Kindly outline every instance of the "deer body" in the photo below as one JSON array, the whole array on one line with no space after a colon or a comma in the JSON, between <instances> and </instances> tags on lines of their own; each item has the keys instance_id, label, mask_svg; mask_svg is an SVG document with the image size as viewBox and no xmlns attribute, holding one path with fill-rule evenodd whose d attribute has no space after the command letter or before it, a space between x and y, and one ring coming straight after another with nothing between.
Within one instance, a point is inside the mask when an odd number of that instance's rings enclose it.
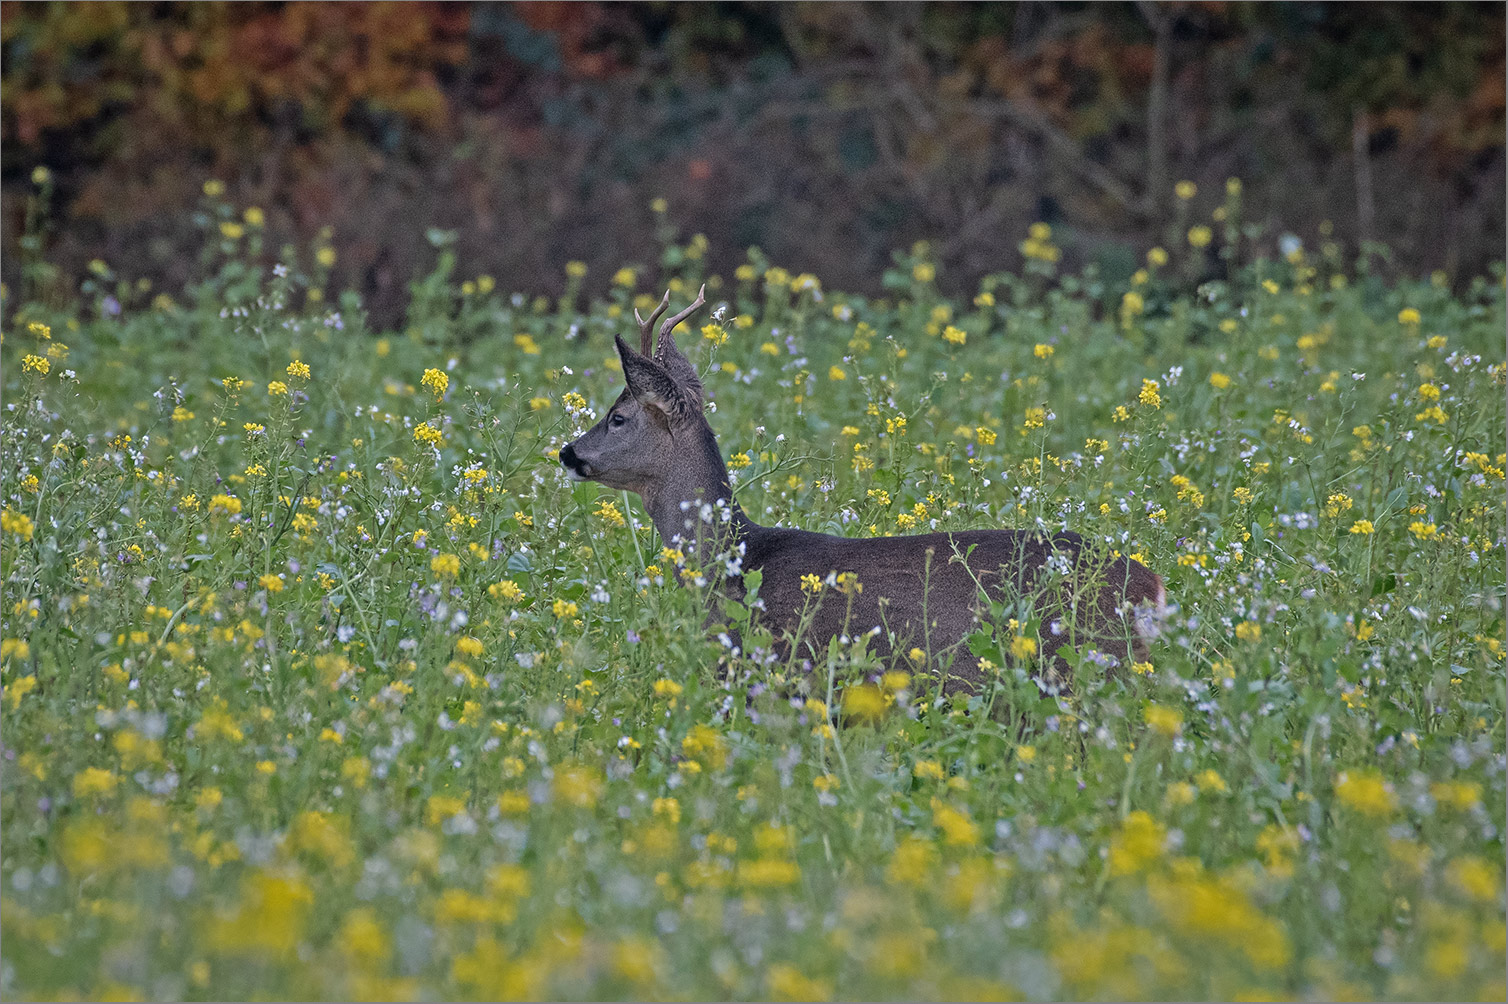
<instances>
[{"instance_id":1,"label":"deer body","mask_svg":"<svg viewBox=\"0 0 1508 1004\"><path fill-rule=\"evenodd\" d=\"M727 471L702 407L702 388L694 369L675 345L672 328L704 303L702 298L661 326L658 350L650 356L650 328L668 303L669 296L641 327L641 353L616 339L628 387L596 426L559 452L569 477L638 492L662 540L718 579L715 591L731 600L745 597L742 572L760 570L759 620L773 632L780 654L821 655L832 637L872 634L870 650L884 656L921 649L927 669L940 678L944 692L973 691L985 680L978 660L965 643L995 601L1040 618L1037 645L1053 666L1048 683L1063 683L1066 664L1055 656L1064 645L1093 648L1119 662L1146 658L1146 642L1156 630L1152 617L1166 602L1161 578L1136 561L1101 554L1076 534L1017 530L978 530L858 539L757 524L748 518L733 498ZM803 588L803 576L815 576L825 584L815 592ZM844 574L851 574L857 585L840 588Z\"/></svg>"}]
</instances>

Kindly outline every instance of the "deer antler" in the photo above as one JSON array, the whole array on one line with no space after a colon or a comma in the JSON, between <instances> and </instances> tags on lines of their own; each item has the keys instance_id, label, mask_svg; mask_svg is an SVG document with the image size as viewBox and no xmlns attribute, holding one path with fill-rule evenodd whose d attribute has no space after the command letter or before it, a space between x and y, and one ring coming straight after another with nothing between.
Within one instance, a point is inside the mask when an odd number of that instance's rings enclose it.
<instances>
[{"instance_id":1,"label":"deer antler","mask_svg":"<svg viewBox=\"0 0 1508 1004\"><path fill-rule=\"evenodd\" d=\"M703 284L695 301L682 311L668 319L661 325L655 357L658 361L664 362L667 351L667 340L676 326L681 322L687 319L705 304L705 284ZM669 291L665 294L668 302Z\"/></svg>"},{"instance_id":2,"label":"deer antler","mask_svg":"<svg viewBox=\"0 0 1508 1004\"><path fill-rule=\"evenodd\" d=\"M641 353L646 356L651 356L653 352L652 332L653 324L665 311L669 303L670 293L668 289L662 300L652 313L647 319L640 317L638 310L634 309L634 317L639 324L640 330Z\"/></svg>"}]
</instances>

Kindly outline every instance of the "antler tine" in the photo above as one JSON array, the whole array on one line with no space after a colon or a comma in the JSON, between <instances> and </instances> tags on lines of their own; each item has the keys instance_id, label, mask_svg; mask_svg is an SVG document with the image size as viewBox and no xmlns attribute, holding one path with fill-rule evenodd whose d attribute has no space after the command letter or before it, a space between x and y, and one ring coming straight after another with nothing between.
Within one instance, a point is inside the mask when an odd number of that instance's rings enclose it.
<instances>
[{"instance_id":1,"label":"antler tine","mask_svg":"<svg viewBox=\"0 0 1508 1004\"><path fill-rule=\"evenodd\" d=\"M682 311L667 320L661 325L659 333L660 346L664 346L664 340L678 324L688 318L705 304L705 284L703 284L695 301Z\"/></svg>"},{"instance_id":2,"label":"antler tine","mask_svg":"<svg viewBox=\"0 0 1508 1004\"><path fill-rule=\"evenodd\" d=\"M647 319L640 317L638 310L634 308L634 316L640 327L641 353L647 356L652 355L653 348L652 339L652 330L654 322L661 316L668 307L670 294L668 289L659 304Z\"/></svg>"}]
</instances>

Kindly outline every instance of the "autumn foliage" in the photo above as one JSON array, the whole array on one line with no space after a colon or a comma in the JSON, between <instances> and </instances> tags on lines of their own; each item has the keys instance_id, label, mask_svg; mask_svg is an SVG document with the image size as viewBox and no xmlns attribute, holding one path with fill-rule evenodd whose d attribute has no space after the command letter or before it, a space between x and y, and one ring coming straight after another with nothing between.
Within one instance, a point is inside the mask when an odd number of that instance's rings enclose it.
<instances>
[{"instance_id":1,"label":"autumn foliage","mask_svg":"<svg viewBox=\"0 0 1508 1004\"><path fill-rule=\"evenodd\" d=\"M751 243L801 267L821 268L855 289L874 282L895 248L932 237L952 276L980 275L1009 256L1031 220L1059 223L1068 256L1116 267L1134 242L1163 239L1180 177L1210 186L1240 175L1271 239L1284 227L1306 236L1326 218L1353 248L1369 238L1393 244L1400 268L1467 274L1502 253L1504 65L1502 5L1242 5L1225 3L1045 5L263 3L141 4L3 4L4 247L11 251L25 227L20 195L39 164L57 178L49 252L67 268L102 256L174 285L190 279L183 252L194 240L174 228L208 177L223 179L237 202L266 209L269 235L299 241L332 226L345 274L381 308L403 301L407 281L432 263L425 227L454 229L465 261L535 287L559 285L558 261L576 257L601 268L642 254L651 197L670 195L678 222L709 235L714 259L732 261Z\"/></svg>"}]
</instances>

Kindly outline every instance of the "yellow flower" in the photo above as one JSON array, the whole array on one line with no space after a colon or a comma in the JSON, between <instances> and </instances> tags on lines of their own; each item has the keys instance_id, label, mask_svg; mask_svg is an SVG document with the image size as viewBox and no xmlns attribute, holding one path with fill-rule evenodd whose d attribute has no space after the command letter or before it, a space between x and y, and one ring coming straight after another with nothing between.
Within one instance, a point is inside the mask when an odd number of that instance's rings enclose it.
<instances>
[{"instance_id":1,"label":"yellow flower","mask_svg":"<svg viewBox=\"0 0 1508 1004\"><path fill-rule=\"evenodd\" d=\"M1130 812L1121 825L1120 831L1111 839L1108 860L1110 873L1117 876L1131 874L1141 871L1161 857L1164 852L1167 836L1165 828L1144 810Z\"/></svg>"},{"instance_id":2,"label":"yellow flower","mask_svg":"<svg viewBox=\"0 0 1508 1004\"><path fill-rule=\"evenodd\" d=\"M601 499L594 514L613 527L621 528L626 526L626 519L615 503L607 499Z\"/></svg>"},{"instance_id":3,"label":"yellow flower","mask_svg":"<svg viewBox=\"0 0 1508 1004\"><path fill-rule=\"evenodd\" d=\"M1153 731L1170 738L1179 734L1182 726L1182 715L1178 710L1163 705L1149 704L1145 710L1145 722Z\"/></svg>"},{"instance_id":4,"label":"yellow flower","mask_svg":"<svg viewBox=\"0 0 1508 1004\"><path fill-rule=\"evenodd\" d=\"M1448 421L1448 415L1437 405L1433 405L1416 414L1415 419L1419 421L1427 421L1442 425Z\"/></svg>"},{"instance_id":5,"label":"yellow flower","mask_svg":"<svg viewBox=\"0 0 1508 1004\"><path fill-rule=\"evenodd\" d=\"M249 226L255 228L259 228L263 226L265 222L265 215L261 208L253 206L246 209L243 214L243 220Z\"/></svg>"},{"instance_id":6,"label":"yellow flower","mask_svg":"<svg viewBox=\"0 0 1508 1004\"><path fill-rule=\"evenodd\" d=\"M1184 782L1175 782L1169 786L1164 799L1165 804L1169 807L1178 807L1192 804L1196 798L1196 790L1194 785Z\"/></svg>"},{"instance_id":7,"label":"yellow flower","mask_svg":"<svg viewBox=\"0 0 1508 1004\"><path fill-rule=\"evenodd\" d=\"M285 587L285 582L280 576L272 574L266 574L258 578L258 584L260 585L270 593L277 593L282 591Z\"/></svg>"},{"instance_id":8,"label":"yellow flower","mask_svg":"<svg viewBox=\"0 0 1508 1004\"><path fill-rule=\"evenodd\" d=\"M1238 640L1250 642L1255 642L1260 640L1262 633L1261 625L1253 621L1247 620L1239 623L1235 626L1234 633Z\"/></svg>"},{"instance_id":9,"label":"yellow flower","mask_svg":"<svg viewBox=\"0 0 1508 1004\"><path fill-rule=\"evenodd\" d=\"M913 277L917 282L924 283L931 282L935 277L936 272L934 266L929 263L924 262L916 264L913 268Z\"/></svg>"},{"instance_id":10,"label":"yellow flower","mask_svg":"<svg viewBox=\"0 0 1508 1004\"><path fill-rule=\"evenodd\" d=\"M444 578L454 578L460 572L460 559L458 555L449 553L442 553L434 556L431 560L430 565L431 571Z\"/></svg>"},{"instance_id":11,"label":"yellow flower","mask_svg":"<svg viewBox=\"0 0 1508 1004\"><path fill-rule=\"evenodd\" d=\"M1235 880L1204 874L1196 861L1191 863L1177 862L1171 875L1153 875L1147 882L1148 896L1178 933L1213 941L1227 948L1240 950L1252 965L1263 970L1277 970L1287 965L1292 955L1291 941L1282 925L1264 914L1253 904Z\"/></svg>"},{"instance_id":12,"label":"yellow flower","mask_svg":"<svg viewBox=\"0 0 1508 1004\"><path fill-rule=\"evenodd\" d=\"M443 441L443 434L441 430L428 423L423 423L415 427L413 435L415 442L422 445L433 447L438 447Z\"/></svg>"},{"instance_id":13,"label":"yellow flower","mask_svg":"<svg viewBox=\"0 0 1508 1004\"><path fill-rule=\"evenodd\" d=\"M1213 372L1209 378L1210 385L1219 390L1223 390L1229 388L1232 382L1231 378L1226 374L1219 372Z\"/></svg>"},{"instance_id":14,"label":"yellow flower","mask_svg":"<svg viewBox=\"0 0 1508 1004\"><path fill-rule=\"evenodd\" d=\"M850 687L843 692L842 710L850 720L860 723L872 723L880 721L884 716L887 709L887 702L882 691L873 685L866 684L855 687Z\"/></svg>"},{"instance_id":15,"label":"yellow flower","mask_svg":"<svg viewBox=\"0 0 1508 1004\"><path fill-rule=\"evenodd\" d=\"M951 344L958 345L962 345L966 343L967 336L966 332L952 325L947 325L942 332L943 339Z\"/></svg>"},{"instance_id":16,"label":"yellow flower","mask_svg":"<svg viewBox=\"0 0 1508 1004\"><path fill-rule=\"evenodd\" d=\"M22 360L22 372L35 372L44 376L50 372L50 361L45 357L27 353Z\"/></svg>"},{"instance_id":17,"label":"yellow flower","mask_svg":"<svg viewBox=\"0 0 1508 1004\"><path fill-rule=\"evenodd\" d=\"M1054 346L1046 343L1038 343L1034 345L1033 353L1036 358L1043 359L1049 358L1054 354L1055 350Z\"/></svg>"},{"instance_id":18,"label":"yellow flower","mask_svg":"<svg viewBox=\"0 0 1508 1004\"><path fill-rule=\"evenodd\" d=\"M625 288L632 289L636 284L637 279L636 274L632 269L623 266L613 275L612 284Z\"/></svg>"},{"instance_id":19,"label":"yellow flower","mask_svg":"<svg viewBox=\"0 0 1508 1004\"><path fill-rule=\"evenodd\" d=\"M1194 182L1187 180L1181 180L1175 186L1175 193L1179 199L1187 201L1193 199L1197 193L1197 187Z\"/></svg>"},{"instance_id":20,"label":"yellow flower","mask_svg":"<svg viewBox=\"0 0 1508 1004\"><path fill-rule=\"evenodd\" d=\"M219 229L222 235L229 240L236 240L243 236L245 232L244 226L238 223L231 221L222 221L219 225Z\"/></svg>"},{"instance_id":21,"label":"yellow flower","mask_svg":"<svg viewBox=\"0 0 1508 1004\"><path fill-rule=\"evenodd\" d=\"M1371 520L1362 519L1354 522L1348 533L1363 535L1374 533L1374 525Z\"/></svg>"},{"instance_id":22,"label":"yellow flower","mask_svg":"<svg viewBox=\"0 0 1508 1004\"><path fill-rule=\"evenodd\" d=\"M1226 783L1221 775L1213 769L1207 769L1196 775L1195 782L1201 791L1224 792L1228 791Z\"/></svg>"},{"instance_id":23,"label":"yellow flower","mask_svg":"<svg viewBox=\"0 0 1508 1004\"><path fill-rule=\"evenodd\" d=\"M552 611L555 617L562 620L576 617L579 612L578 604L562 599L556 599L552 604Z\"/></svg>"},{"instance_id":24,"label":"yellow flower","mask_svg":"<svg viewBox=\"0 0 1508 1004\"><path fill-rule=\"evenodd\" d=\"M1138 397L1139 403L1155 408L1161 408L1160 386L1157 381L1143 378L1142 387Z\"/></svg>"},{"instance_id":25,"label":"yellow flower","mask_svg":"<svg viewBox=\"0 0 1508 1004\"><path fill-rule=\"evenodd\" d=\"M1353 506L1353 501L1346 493L1333 493L1327 499L1323 511L1324 515L1330 518L1337 518L1342 513L1350 510Z\"/></svg>"},{"instance_id":26,"label":"yellow flower","mask_svg":"<svg viewBox=\"0 0 1508 1004\"><path fill-rule=\"evenodd\" d=\"M919 887L925 883L935 864L937 855L936 849L931 843L909 835L898 843L886 868L886 880L892 884Z\"/></svg>"},{"instance_id":27,"label":"yellow flower","mask_svg":"<svg viewBox=\"0 0 1508 1004\"><path fill-rule=\"evenodd\" d=\"M1146 257L1149 264L1155 267L1166 265L1169 260L1168 252L1164 249L1160 247L1154 247L1148 251Z\"/></svg>"},{"instance_id":28,"label":"yellow flower","mask_svg":"<svg viewBox=\"0 0 1508 1004\"><path fill-rule=\"evenodd\" d=\"M1193 227L1188 231L1187 240L1192 247L1203 248L1210 244L1213 235L1211 230L1208 226L1201 224Z\"/></svg>"},{"instance_id":29,"label":"yellow flower","mask_svg":"<svg viewBox=\"0 0 1508 1004\"><path fill-rule=\"evenodd\" d=\"M582 765L567 765L556 769L552 783L552 795L557 802L580 808L592 808L601 796L605 784L600 771L593 767Z\"/></svg>"},{"instance_id":30,"label":"yellow flower","mask_svg":"<svg viewBox=\"0 0 1508 1004\"><path fill-rule=\"evenodd\" d=\"M1380 817L1390 815L1397 805L1397 799L1390 786L1376 770L1342 771L1335 785L1335 795L1341 804L1364 815Z\"/></svg>"},{"instance_id":31,"label":"yellow flower","mask_svg":"<svg viewBox=\"0 0 1508 1004\"><path fill-rule=\"evenodd\" d=\"M1495 868L1482 857L1466 856L1452 861L1445 869L1446 878L1452 887L1469 899L1484 903L1493 903L1502 893L1503 883Z\"/></svg>"},{"instance_id":32,"label":"yellow flower","mask_svg":"<svg viewBox=\"0 0 1508 1004\"><path fill-rule=\"evenodd\" d=\"M9 702L11 711L16 711L25 695L37 687L37 680L33 673L12 681L4 687L4 696ZM14 655L24 660L29 653L26 643L15 639L6 639L0 646L0 659L5 659ZM11 646L10 650L5 650L5 646Z\"/></svg>"},{"instance_id":33,"label":"yellow flower","mask_svg":"<svg viewBox=\"0 0 1508 1004\"><path fill-rule=\"evenodd\" d=\"M713 770L719 770L727 766L732 756L731 747L724 736L708 725L700 724L692 727L682 741L681 746L682 752L700 765ZM675 693L681 693L676 688Z\"/></svg>"},{"instance_id":34,"label":"yellow flower","mask_svg":"<svg viewBox=\"0 0 1508 1004\"><path fill-rule=\"evenodd\" d=\"M843 381L847 379L847 374L841 367L834 365L830 367L828 376L831 381Z\"/></svg>"},{"instance_id":35,"label":"yellow flower","mask_svg":"<svg viewBox=\"0 0 1508 1004\"><path fill-rule=\"evenodd\" d=\"M281 396L286 396L289 392L287 385L283 382L274 380L268 383L267 388L267 394L272 397Z\"/></svg>"},{"instance_id":36,"label":"yellow flower","mask_svg":"<svg viewBox=\"0 0 1508 1004\"><path fill-rule=\"evenodd\" d=\"M334 249L328 246L322 246L317 249L315 257L318 264L325 268L333 267L337 259L337 255Z\"/></svg>"},{"instance_id":37,"label":"yellow flower","mask_svg":"<svg viewBox=\"0 0 1508 1004\"><path fill-rule=\"evenodd\" d=\"M420 384L430 391L437 400L443 397L450 383L448 374L438 369L432 368L427 368L421 378Z\"/></svg>"},{"instance_id":38,"label":"yellow flower","mask_svg":"<svg viewBox=\"0 0 1508 1004\"><path fill-rule=\"evenodd\" d=\"M820 577L812 573L802 574L800 581L802 591L810 594L814 594L822 588L822 581Z\"/></svg>"},{"instance_id":39,"label":"yellow flower","mask_svg":"<svg viewBox=\"0 0 1508 1004\"><path fill-rule=\"evenodd\" d=\"M1430 785L1430 795L1439 805L1454 811L1468 811L1481 803L1481 787L1477 782L1463 781L1443 781Z\"/></svg>"},{"instance_id":40,"label":"yellow flower","mask_svg":"<svg viewBox=\"0 0 1508 1004\"><path fill-rule=\"evenodd\" d=\"M1410 307L1405 307L1398 313L1398 320L1400 324L1411 327L1417 327L1421 322L1422 318L1420 313L1417 309Z\"/></svg>"},{"instance_id":41,"label":"yellow flower","mask_svg":"<svg viewBox=\"0 0 1508 1004\"><path fill-rule=\"evenodd\" d=\"M493 584L488 587L488 595L494 598L515 602L525 597L524 591L513 580L505 579Z\"/></svg>"},{"instance_id":42,"label":"yellow flower","mask_svg":"<svg viewBox=\"0 0 1508 1004\"><path fill-rule=\"evenodd\" d=\"M0 529L6 536L17 536L30 541L34 534L34 523L26 514L6 509L0 512Z\"/></svg>"},{"instance_id":43,"label":"yellow flower","mask_svg":"<svg viewBox=\"0 0 1508 1004\"><path fill-rule=\"evenodd\" d=\"M758 858L741 862L738 868L739 881L744 886L750 888L774 888L793 884L800 879L800 869L794 862L777 858Z\"/></svg>"},{"instance_id":44,"label":"yellow flower","mask_svg":"<svg viewBox=\"0 0 1508 1004\"><path fill-rule=\"evenodd\" d=\"M979 841L979 829L967 813L944 803L941 799L934 797L931 802L934 824L942 831L944 843L950 846L975 846Z\"/></svg>"},{"instance_id":45,"label":"yellow flower","mask_svg":"<svg viewBox=\"0 0 1508 1004\"><path fill-rule=\"evenodd\" d=\"M75 797L85 798L97 795L110 794L118 784L120 779L114 772L94 767L89 767L76 774L73 779L72 789Z\"/></svg>"}]
</instances>

